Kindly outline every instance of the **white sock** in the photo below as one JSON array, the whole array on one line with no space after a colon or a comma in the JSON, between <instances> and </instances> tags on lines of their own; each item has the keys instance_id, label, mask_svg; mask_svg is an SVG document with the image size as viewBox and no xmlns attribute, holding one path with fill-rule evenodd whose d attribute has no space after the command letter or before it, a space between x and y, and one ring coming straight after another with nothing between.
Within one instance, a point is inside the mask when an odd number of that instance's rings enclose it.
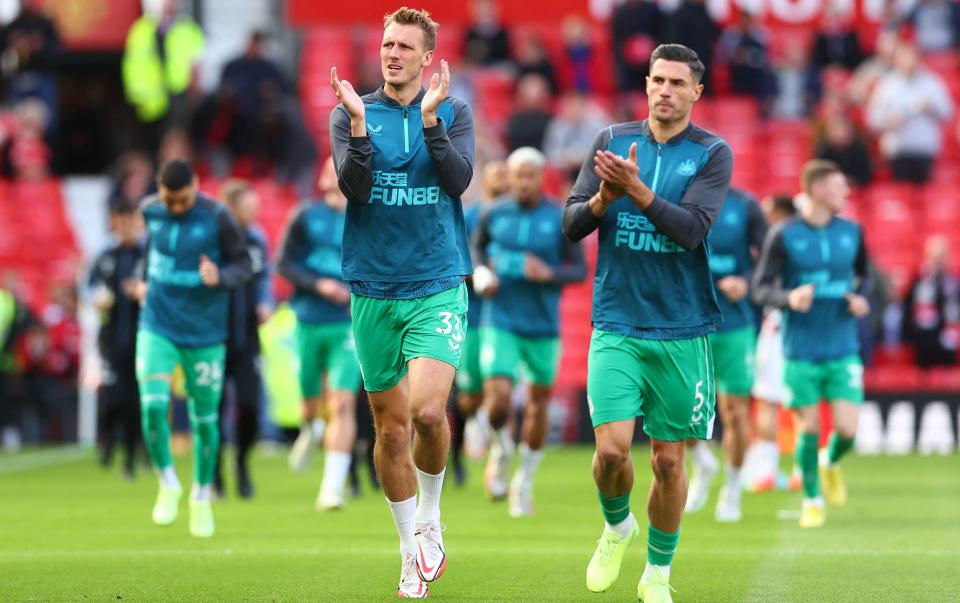
<instances>
[{"instance_id":1,"label":"white sock","mask_svg":"<svg viewBox=\"0 0 960 603\"><path fill-rule=\"evenodd\" d=\"M415 519L417 507L417 497L414 496L406 500L397 502L393 502L388 499L388 503L391 509L400 539L400 549L402 554L416 554L417 548L415 534Z\"/></svg>"},{"instance_id":2,"label":"white sock","mask_svg":"<svg viewBox=\"0 0 960 603\"><path fill-rule=\"evenodd\" d=\"M190 496L191 500L199 502L209 502L212 498L212 485L210 484L202 485L194 483L192 487Z\"/></svg>"},{"instance_id":3,"label":"white sock","mask_svg":"<svg viewBox=\"0 0 960 603\"><path fill-rule=\"evenodd\" d=\"M530 449L526 443L521 443L519 448L520 456L520 464L519 471L523 480L531 482L539 466L544 454L543 449L534 450Z\"/></svg>"},{"instance_id":4,"label":"white sock","mask_svg":"<svg viewBox=\"0 0 960 603\"><path fill-rule=\"evenodd\" d=\"M509 426L505 425L494 432L494 437L499 445L498 447L501 458L505 461L509 461L512 457L515 447L513 440L511 431Z\"/></svg>"},{"instance_id":5,"label":"white sock","mask_svg":"<svg viewBox=\"0 0 960 603\"><path fill-rule=\"evenodd\" d=\"M768 442L763 442L764 467L772 475L776 476L778 472L780 455L779 446L776 442Z\"/></svg>"},{"instance_id":6,"label":"white sock","mask_svg":"<svg viewBox=\"0 0 960 603\"><path fill-rule=\"evenodd\" d=\"M706 441L700 439L695 445L693 451L694 462L704 468L708 468L715 467L716 461Z\"/></svg>"},{"instance_id":7,"label":"white sock","mask_svg":"<svg viewBox=\"0 0 960 603\"><path fill-rule=\"evenodd\" d=\"M349 470L351 459L351 454L346 452L336 451L327 451L324 457L324 467L320 490L321 496L329 497L339 499L343 497L343 487Z\"/></svg>"},{"instance_id":8,"label":"white sock","mask_svg":"<svg viewBox=\"0 0 960 603\"><path fill-rule=\"evenodd\" d=\"M650 574L654 572L665 574L668 579L670 574L670 566L664 566L654 565L648 562L647 563L643 575L640 582L646 582Z\"/></svg>"},{"instance_id":9,"label":"white sock","mask_svg":"<svg viewBox=\"0 0 960 603\"><path fill-rule=\"evenodd\" d=\"M624 520L616 524L605 523L606 527L616 533L622 538L626 538L629 534L635 523L634 515L631 513Z\"/></svg>"},{"instance_id":10,"label":"white sock","mask_svg":"<svg viewBox=\"0 0 960 603\"><path fill-rule=\"evenodd\" d=\"M740 485L740 480L741 468L735 467L728 463L725 468L726 480L726 485L729 487L739 489Z\"/></svg>"},{"instance_id":11,"label":"white sock","mask_svg":"<svg viewBox=\"0 0 960 603\"><path fill-rule=\"evenodd\" d=\"M432 475L424 472L419 469L416 470L419 489L419 501L416 508L416 522L435 521L439 521L440 517L440 499L445 471L445 467L438 475Z\"/></svg>"},{"instance_id":12,"label":"white sock","mask_svg":"<svg viewBox=\"0 0 960 603\"><path fill-rule=\"evenodd\" d=\"M172 465L158 470L158 478L161 485L168 488L180 488L180 483L173 466Z\"/></svg>"},{"instance_id":13,"label":"white sock","mask_svg":"<svg viewBox=\"0 0 960 603\"><path fill-rule=\"evenodd\" d=\"M326 424L325 420L319 418L315 418L310 423L309 428L311 432L311 436L313 440L318 442L323 440L323 437L325 432Z\"/></svg>"}]
</instances>

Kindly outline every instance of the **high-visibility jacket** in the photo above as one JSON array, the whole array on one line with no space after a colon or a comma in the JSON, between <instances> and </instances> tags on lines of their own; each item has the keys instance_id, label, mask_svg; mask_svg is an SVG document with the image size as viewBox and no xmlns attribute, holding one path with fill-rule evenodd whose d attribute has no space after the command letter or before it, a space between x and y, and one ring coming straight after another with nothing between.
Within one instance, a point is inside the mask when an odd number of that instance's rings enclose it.
<instances>
[{"instance_id":1,"label":"high-visibility jacket","mask_svg":"<svg viewBox=\"0 0 960 603\"><path fill-rule=\"evenodd\" d=\"M139 119L144 122L154 122L164 117L169 109L170 96L183 93L190 84L193 65L203 50L205 39L202 30L192 18L183 15L176 18L163 39L164 51L161 56L157 36L158 22L148 16L142 16L132 26L127 36L122 67L123 84L128 101L135 106Z\"/></svg>"}]
</instances>

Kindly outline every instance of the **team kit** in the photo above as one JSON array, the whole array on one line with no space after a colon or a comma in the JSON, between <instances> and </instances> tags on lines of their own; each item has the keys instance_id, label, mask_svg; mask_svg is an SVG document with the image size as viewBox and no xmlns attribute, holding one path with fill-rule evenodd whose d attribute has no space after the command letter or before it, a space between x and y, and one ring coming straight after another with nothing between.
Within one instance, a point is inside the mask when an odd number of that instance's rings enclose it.
<instances>
[{"instance_id":1,"label":"team kit","mask_svg":"<svg viewBox=\"0 0 960 603\"><path fill-rule=\"evenodd\" d=\"M603 524L594 554L585 565L585 588L603 593L618 579L627 549L645 532L631 500L636 474L630 452L639 417L651 447L650 493L646 510L647 563L637 586L640 601L672 601L669 577L684 514L702 510L721 465L707 446L718 414L722 423L723 483L714 513L718 522L740 521L740 492L775 487L778 463L776 439L758 428L759 441L750 445L749 404L789 409L796 420L795 484L803 491L800 527L824 526L827 505L842 506L847 497L839 462L852 447L863 390L856 321L869 313L866 251L860 225L839 216L850 189L837 165L814 159L803 168L798 199L758 200L730 185L734 156L727 142L691 122L705 69L694 51L680 45L661 45L652 52L646 86L650 114L646 120L610 125L598 132L565 203L543 193L544 155L528 146L508 155L504 190L491 201L462 205L475 168L474 120L470 105L450 95L451 75L447 61L434 62L437 26L427 12L404 8L386 16L379 60L384 84L363 97L332 66L329 82L340 103L330 114L331 157L321 171L318 197L301 203L290 216L279 247L275 269L293 285L303 424L289 457L290 468L302 470L314 448L324 449L323 479L316 505L321 510L341 509L356 429L356 391L366 390L377 435L373 458L400 540L399 598L424 598L448 566L440 509L448 455L463 439L452 436L446 409L455 380L459 394L475 400L466 419L485 439L484 490L493 499L509 499L509 514L520 518L535 513L535 477L544 455L549 404L561 354L559 303L563 287L587 278L582 239L596 235L597 251L587 372L587 402L595 438L592 473ZM158 172L158 192L141 205L148 234L136 362L146 447L160 483L152 518L160 526L174 523L184 491L173 468L167 410L176 366L182 366L193 434L193 484L189 495L190 533L207 538L215 533L212 486L220 446L218 405L224 382L230 294L256 274L244 231L221 203L201 193L190 164L171 160ZM821 399L834 411L829 445L818 448ZM522 383L523 411L514 414L511 399Z\"/></svg>"}]
</instances>

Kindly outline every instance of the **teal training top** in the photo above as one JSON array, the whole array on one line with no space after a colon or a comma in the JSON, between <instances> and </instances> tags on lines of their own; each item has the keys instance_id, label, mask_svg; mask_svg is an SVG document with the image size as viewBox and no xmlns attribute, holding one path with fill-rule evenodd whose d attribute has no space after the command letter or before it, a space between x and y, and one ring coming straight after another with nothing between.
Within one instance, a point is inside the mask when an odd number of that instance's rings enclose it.
<instances>
[{"instance_id":1,"label":"teal training top","mask_svg":"<svg viewBox=\"0 0 960 603\"><path fill-rule=\"evenodd\" d=\"M226 341L229 304L229 289L243 285L251 277L252 269L244 235L225 207L199 192L193 207L182 215L172 214L156 194L146 198L142 206L148 237L146 256L146 273L147 293L140 319L140 328L153 332L182 347L193 348L222 344ZM218 265L220 284L209 288L201 280L199 272L200 261L203 254Z\"/></svg>"},{"instance_id":2,"label":"teal training top","mask_svg":"<svg viewBox=\"0 0 960 603\"><path fill-rule=\"evenodd\" d=\"M564 232L572 240L580 240L595 229L599 231L598 259L594 285L592 321L597 329L645 339L687 339L714 331L721 318L708 263L709 252L706 236L720 210L729 187L733 160L730 148L722 139L692 124L666 143L657 143L645 121L612 125L600 132L585 159L564 211ZM599 191L600 181L594 170L594 154L603 148L626 158L632 143L637 143L638 178L654 192L654 201L643 212L626 196L614 201L603 216L595 217L587 202Z\"/></svg>"},{"instance_id":3,"label":"teal training top","mask_svg":"<svg viewBox=\"0 0 960 603\"><path fill-rule=\"evenodd\" d=\"M755 266L755 258L762 247L767 231L767 222L757 201L746 192L732 187L708 236L710 251L709 263L714 283L727 276L739 276L751 282ZM718 331L725 332L756 325L756 316L749 295L733 303L718 289L716 293L723 320Z\"/></svg>"}]
</instances>

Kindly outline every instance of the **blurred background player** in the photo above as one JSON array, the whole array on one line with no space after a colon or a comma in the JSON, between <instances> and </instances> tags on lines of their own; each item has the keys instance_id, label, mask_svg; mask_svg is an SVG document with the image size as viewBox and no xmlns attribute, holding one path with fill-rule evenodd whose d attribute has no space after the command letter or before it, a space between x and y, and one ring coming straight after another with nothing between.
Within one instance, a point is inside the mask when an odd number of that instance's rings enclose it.
<instances>
[{"instance_id":1,"label":"blurred background player","mask_svg":"<svg viewBox=\"0 0 960 603\"><path fill-rule=\"evenodd\" d=\"M848 494L837 462L852 448L863 398L863 368L859 353L857 321L870 311L865 295L868 260L860 225L836 215L843 208L850 191L846 178L837 165L825 160L812 160L803 167L802 184L807 197L799 209L799 215L782 223L768 235L754 281L754 299L759 304L774 306L784 310L785 406L794 412L799 433L796 456L802 472L804 497L800 521L800 527L818 527L824 524L826 515L818 475L818 441L820 430L820 399L826 400L832 407L834 429L827 448L820 452L819 464L823 474L823 492L832 506L844 506Z\"/></svg>"},{"instance_id":2,"label":"blurred background player","mask_svg":"<svg viewBox=\"0 0 960 603\"><path fill-rule=\"evenodd\" d=\"M230 288L242 286L251 275L251 263L242 231L221 203L197 191L197 179L190 164L175 159L163 165L158 176L158 194L146 198L142 210L148 233L145 296L137 338L137 369L142 407L144 440L153 466L159 475L159 489L152 520L163 527L176 521L182 489L172 462L168 413L172 376L176 366L181 366L185 375L190 421L193 430L194 482L190 498L190 533L197 537L212 537L215 528L211 502L219 442L219 407L222 388Z\"/></svg>"},{"instance_id":3,"label":"blurred background player","mask_svg":"<svg viewBox=\"0 0 960 603\"><path fill-rule=\"evenodd\" d=\"M533 511L533 479L542 458L548 423L548 406L560 359L559 318L560 293L565 284L581 281L587 276L582 245L566 241L562 231L562 211L555 201L545 196L542 189L545 156L533 147L521 147L510 154L507 161L510 195L482 214L475 237L476 273L487 273L480 294L487 297L481 321L480 363L483 380L484 402L493 432L490 454L484 477L485 488L491 498L500 499L507 495L507 476L514 446L513 434L507 419L511 409L511 392L521 366L529 386L522 424L519 467L509 486L509 513L515 517L531 515Z\"/></svg>"},{"instance_id":4,"label":"blurred background player","mask_svg":"<svg viewBox=\"0 0 960 603\"><path fill-rule=\"evenodd\" d=\"M346 199L338 186L332 157L323 163L319 181L320 199L306 199L294 211L282 237L277 266L278 272L296 287L291 305L297 317L297 343L300 360L300 384L303 400L303 422L300 433L290 453L289 463L292 470L303 471L316 445L322 441L324 445L324 472L316 505L319 510L342 508L344 501L344 484L350 468L352 450L356 436L356 393L360 383L360 372L350 325L349 292L341 279L341 244L343 236Z\"/></svg>"},{"instance_id":5,"label":"blurred background player","mask_svg":"<svg viewBox=\"0 0 960 603\"><path fill-rule=\"evenodd\" d=\"M602 129L584 163L564 211L564 233L577 241L599 228L599 246L592 315L593 328L588 359L588 404L596 440L592 469L606 526L585 572L588 590L605 592L618 578L626 550L641 533L629 506L634 477L630 453L637 417L644 417L644 430L651 440L653 478L648 501L648 560L638 587L638 597L647 603L671 602L669 572L679 540L681 518L688 490L684 461L687 440L711 438L715 404L714 365L708 337L722 318L712 281L705 239L728 194L733 162L732 150L721 138L690 124L691 109L703 91L704 67L693 50L677 44L660 45L652 54L646 88L650 118Z\"/></svg>"},{"instance_id":6,"label":"blurred background player","mask_svg":"<svg viewBox=\"0 0 960 603\"><path fill-rule=\"evenodd\" d=\"M761 492L773 490L781 480L779 472L778 414L784 398L783 367L782 312L779 308L769 307L764 309L760 331L757 339L753 395L756 401L754 424L756 439L747 454L746 486L747 492ZM775 195L763 199L761 206L771 228L796 215L796 206L792 197L785 195ZM799 472L790 479L789 489L800 489Z\"/></svg>"},{"instance_id":7,"label":"blurred background player","mask_svg":"<svg viewBox=\"0 0 960 603\"><path fill-rule=\"evenodd\" d=\"M710 335L716 378L718 411L723 425L723 447L725 459L725 482L721 490L715 511L716 521L735 522L741 520L741 471L750 436L749 427L750 393L753 385L756 336L756 318L749 297L750 280L767 231L767 222L757 201L743 190L731 188L708 236L710 268L723 318L716 333ZM711 481L717 470L717 464L705 440L694 443L693 474L685 510L694 513L704 506L709 495Z\"/></svg>"},{"instance_id":8,"label":"blurred background player","mask_svg":"<svg viewBox=\"0 0 960 603\"><path fill-rule=\"evenodd\" d=\"M461 99L449 97L450 71L445 59L424 90L423 70L433 63L437 25L426 12L403 8L385 17L379 64L385 83L375 92L360 98L349 81L338 79L336 67L331 69L331 85L341 103L331 112L331 141L341 190L348 197L343 246L343 273L351 292L352 324L365 388L369 393L377 435L375 462L401 540L401 578L397 593L402 598L422 598L428 595L427 583L440 578L447 564L440 522L440 500L451 435L445 409L461 355L468 301L464 278L473 273L461 199L473 176L475 141L472 108Z\"/></svg>"},{"instance_id":9,"label":"blurred background player","mask_svg":"<svg viewBox=\"0 0 960 603\"><path fill-rule=\"evenodd\" d=\"M252 278L243 285L231 290L224 381L225 385L232 383L234 405L232 415L235 450L236 487L240 498L250 498L255 493L249 470L248 458L257 438L263 383L261 372L259 326L268 320L273 311L274 303L270 286L271 274L267 260L268 252L265 235L257 224L260 202L259 196L250 183L242 180L228 180L221 189L221 196L232 217L244 234L251 263ZM218 496L223 496L224 490L221 469L222 444L218 451L214 487ZM224 440L225 408L228 388L224 388L220 406L220 424L221 444Z\"/></svg>"},{"instance_id":10,"label":"blurred background player","mask_svg":"<svg viewBox=\"0 0 960 603\"><path fill-rule=\"evenodd\" d=\"M468 288L468 301L467 328L463 345L463 357L456 377L457 397L454 407L454 428L451 434L451 451L456 483L461 485L465 480L465 468L461 458L464 447L468 448L468 454L478 458L484 454L489 434L489 424L486 412L482 407L483 397L483 386L480 371L480 319L483 300L475 291L476 282L471 279L471 284ZM497 159L485 163L482 174L482 198L464 210L464 217L469 238L473 238L482 213L493 204L496 199L508 192L507 170L506 163Z\"/></svg>"},{"instance_id":11,"label":"blurred background player","mask_svg":"<svg viewBox=\"0 0 960 603\"><path fill-rule=\"evenodd\" d=\"M110 206L110 226L115 240L95 260L90 272L89 281L92 303L100 315L101 325L97 340L101 359L100 371L98 429L101 465L110 465L118 429L122 432L124 455L123 475L130 479L134 476L136 450L141 441L140 397L137 385L135 360L137 327L140 313L140 300L137 293L137 270L144 258L143 234L143 221L137 206L133 203L121 202Z\"/></svg>"}]
</instances>

